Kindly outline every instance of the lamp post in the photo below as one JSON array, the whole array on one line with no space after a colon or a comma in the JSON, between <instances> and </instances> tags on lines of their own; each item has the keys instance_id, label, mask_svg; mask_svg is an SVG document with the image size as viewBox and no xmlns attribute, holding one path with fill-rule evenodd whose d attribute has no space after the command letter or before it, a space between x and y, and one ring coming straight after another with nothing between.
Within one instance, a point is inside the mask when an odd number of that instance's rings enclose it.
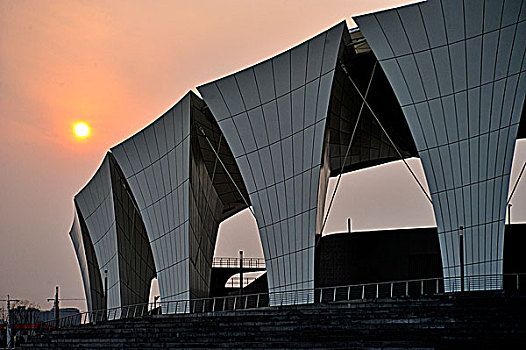
<instances>
[{"instance_id":1,"label":"lamp post","mask_svg":"<svg viewBox=\"0 0 526 350\"><path fill-rule=\"evenodd\" d=\"M106 319L106 315L108 308L108 269L104 270L104 291L105 305L104 320Z\"/></svg>"},{"instance_id":2,"label":"lamp post","mask_svg":"<svg viewBox=\"0 0 526 350\"><path fill-rule=\"evenodd\" d=\"M459 226L459 244L460 262L460 266L461 284L461 292L464 292L464 253L463 230L463 226Z\"/></svg>"},{"instance_id":3,"label":"lamp post","mask_svg":"<svg viewBox=\"0 0 526 350\"><path fill-rule=\"evenodd\" d=\"M55 324L55 328L57 328L58 330L59 324L60 311L59 306L59 286L56 286L56 289L54 303Z\"/></svg>"},{"instance_id":4,"label":"lamp post","mask_svg":"<svg viewBox=\"0 0 526 350\"><path fill-rule=\"evenodd\" d=\"M241 249L239 252L239 256L240 264L239 262L240 276L240 291L239 289L240 297L243 293L243 252Z\"/></svg>"}]
</instances>

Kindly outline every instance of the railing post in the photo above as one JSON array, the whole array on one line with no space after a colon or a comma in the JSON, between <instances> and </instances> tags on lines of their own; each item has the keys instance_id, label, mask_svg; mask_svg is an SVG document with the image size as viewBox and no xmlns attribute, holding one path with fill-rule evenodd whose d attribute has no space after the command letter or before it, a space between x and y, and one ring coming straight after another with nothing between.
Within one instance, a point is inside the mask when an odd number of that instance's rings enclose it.
<instances>
[{"instance_id":1,"label":"railing post","mask_svg":"<svg viewBox=\"0 0 526 350\"><path fill-rule=\"evenodd\" d=\"M421 296L425 295L424 294L424 280L421 280Z\"/></svg>"},{"instance_id":2,"label":"railing post","mask_svg":"<svg viewBox=\"0 0 526 350\"><path fill-rule=\"evenodd\" d=\"M376 286L376 299L378 299L379 295L379 283L377 283Z\"/></svg>"},{"instance_id":3,"label":"railing post","mask_svg":"<svg viewBox=\"0 0 526 350\"><path fill-rule=\"evenodd\" d=\"M259 304L260 294L258 294L257 297L256 308L259 308Z\"/></svg>"},{"instance_id":4,"label":"railing post","mask_svg":"<svg viewBox=\"0 0 526 350\"><path fill-rule=\"evenodd\" d=\"M350 291L351 289L349 284L348 288L347 299L348 302L350 299Z\"/></svg>"},{"instance_id":5,"label":"railing post","mask_svg":"<svg viewBox=\"0 0 526 350\"><path fill-rule=\"evenodd\" d=\"M393 298L393 282L391 282L390 285L390 298Z\"/></svg>"},{"instance_id":6,"label":"railing post","mask_svg":"<svg viewBox=\"0 0 526 350\"><path fill-rule=\"evenodd\" d=\"M333 292L333 302L337 301L336 300L336 289L338 288L334 287Z\"/></svg>"},{"instance_id":7,"label":"railing post","mask_svg":"<svg viewBox=\"0 0 526 350\"><path fill-rule=\"evenodd\" d=\"M365 285L362 285L362 295L361 299L364 300L365 298Z\"/></svg>"},{"instance_id":8,"label":"railing post","mask_svg":"<svg viewBox=\"0 0 526 350\"><path fill-rule=\"evenodd\" d=\"M406 289L405 296L408 297L408 281L406 281L405 284L406 284L406 288L404 289Z\"/></svg>"},{"instance_id":9,"label":"railing post","mask_svg":"<svg viewBox=\"0 0 526 350\"><path fill-rule=\"evenodd\" d=\"M213 301L212 312L216 312L215 311L216 298L214 298Z\"/></svg>"},{"instance_id":10,"label":"railing post","mask_svg":"<svg viewBox=\"0 0 526 350\"><path fill-rule=\"evenodd\" d=\"M436 293L438 296L439 292L439 280L437 277L436 282Z\"/></svg>"},{"instance_id":11,"label":"railing post","mask_svg":"<svg viewBox=\"0 0 526 350\"><path fill-rule=\"evenodd\" d=\"M519 275L517 272L516 277L516 286L518 292L519 290Z\"/></svg>"},{"instance_id":12,"label":"railing post","mask_svg":"<svg viewBox=\"0 0 526 350\"><path fill-rule=\"evenodd\" d=\"M245 307L243 308L247 309L248 300L248 296L245 296Z\"/></svg>"},{"instance_id":13,"label":"railing post","mask_svg":"<svg viewBox=\"0 0 526 350\"><path fill-rule=\"evenodd\" d=\"M322 303L322 297L323 289L324 288L320 289L320 293L319 302Z\"/></svg>"}]
</instances>

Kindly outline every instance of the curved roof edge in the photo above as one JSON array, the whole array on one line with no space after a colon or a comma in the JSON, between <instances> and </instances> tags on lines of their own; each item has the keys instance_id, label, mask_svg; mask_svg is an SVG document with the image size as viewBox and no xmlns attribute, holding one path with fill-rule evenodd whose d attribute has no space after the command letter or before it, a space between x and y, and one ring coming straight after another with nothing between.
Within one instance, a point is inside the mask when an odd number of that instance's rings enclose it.
<instances>
[{"instance_id":1,"label":"curved roof edge","mask_svg":"<svg viewBox=\"0 0 526 350\"><path fill-rule=\"evenodd\" d=\"M196 87L197 91L201 94L201 88L224 79L243 72L247 70L251 69L266 62L270 61L294 49L295 48L300 46L322 35L339 26L344 25L348 28L347 21L343 20L331 26L315 35L308 38L295 45L292 46L282 51L277 54L273 55L239 70L234 71L226 74L217 78L204 83Z\"/></svg>"}]
</instances>

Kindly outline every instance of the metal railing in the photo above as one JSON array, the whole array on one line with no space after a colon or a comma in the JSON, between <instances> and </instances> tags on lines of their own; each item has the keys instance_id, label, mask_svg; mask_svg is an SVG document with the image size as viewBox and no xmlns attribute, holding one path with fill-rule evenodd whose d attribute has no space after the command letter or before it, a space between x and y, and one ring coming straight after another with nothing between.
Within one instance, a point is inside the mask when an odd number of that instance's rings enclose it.
<instances>
[{"instance_id":1,"label":"metal railing","mask_svg":"<svg viewBox=\"0 0 526 350\"><path fill-rule=\"evenodd\" d=\"M154 315L201 313L209 313L286 306L313 303L332 303L349 301L394 298L408 298L428 296L443 294L445 286L456 292L461 292L460 276L449 278L434 278L359 284L288 291L254 294L183 300L178 300L130 305L103 310L81 313L60 318L57 325L57 320L51 320L43 323L45 328L78 326L79 325L121 319L137 318ZM515 291L526 290L526 274L499 274L495 275L465 276L465 291L492 290L498 290Z\"/></svg>"},{"instance_id":2,"label":"metal railing","mask_svg":"<svg viewBox=\"0 0 526 350\"><path fill-rule=\"evenodd\" d=\"M239 288L241 283L241 278L238 276L234 276L229 279L225 285L225 287L234 288ZM250 276L246 277L243 277L243 288L247 286L256 280L259 276Z\"/></svg>"},{"instance_id":3,"label":"metal railing","mask_svg":"<svg viewBox=\"0 0 526 350\"><path fill-rule=\"evenodd\" d=\"M213 257L212 267L233 268L240 268L240 258L228 257ZM243 268L252 268L265 269L266 267L264 258L252 258L243 258Z\"/></svg>"}]
</instances>

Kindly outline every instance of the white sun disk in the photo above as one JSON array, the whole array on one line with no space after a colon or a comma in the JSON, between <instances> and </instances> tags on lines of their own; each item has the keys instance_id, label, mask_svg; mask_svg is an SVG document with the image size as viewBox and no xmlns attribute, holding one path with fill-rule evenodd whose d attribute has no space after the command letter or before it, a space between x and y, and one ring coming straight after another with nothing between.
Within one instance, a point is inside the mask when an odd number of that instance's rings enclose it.
<instances>
[{"instance_id":1,"label":"white sun disk","mask_svg":"<svg viewBox=\"0 0 526 350\"><path fill-rule=\"evenodd\" d=\"M86 123L80 122L78 123L76 123L74 127L74 131L77 137L86 137L89 133L90 130L88 125Z\"/></svg>"}]
</instances>

